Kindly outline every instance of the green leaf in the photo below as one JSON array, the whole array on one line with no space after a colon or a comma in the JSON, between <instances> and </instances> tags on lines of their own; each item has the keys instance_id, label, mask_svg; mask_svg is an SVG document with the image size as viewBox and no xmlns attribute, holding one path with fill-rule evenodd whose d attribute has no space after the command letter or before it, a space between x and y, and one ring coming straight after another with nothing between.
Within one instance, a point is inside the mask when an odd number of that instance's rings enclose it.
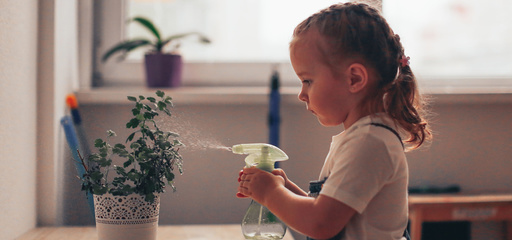
<instances>
[{"instance_id":1,"label":"green leaf","mask_svg":"<svg viewBox=\"0 0 512 240\"><path fill-rule=\"evenodd\" d=\"M156 114L153 112L145 112L144 115L144 119L149 119L147 120L153 119Z\"/></svg>"},{"instance_id":2,"label":"green leaf","mask_svg":"<svg viewBox=\"0 0 512 240\"><path fill-rule=\"evenodd\" d=\"M145 27L157 38L158 42L162 41L161 40L161 39L159 31L150 20L143 17L135 17L131 20L140 23L141 25Z\"/></svg>"},{"instance_id":3,"label":"green leaf","mask_svg":"<svg viewBox=\"0 0 512 240\"><path fill-rule=\"evenodd\" d=\"M132 141L135 135L135 131L134 133L130 134L127 138L126 142Z\"/></svg>"},{"instance_id":4,"label":"green leaf","mask_svg":"<svg viewBox=\"0 0 512 240\"><path fill-rule=\"evenodd\" d=\"M93 193L97 195L102 195L106 193L108 189L106 188L108 187L95 185L93 188Z\"/></svg>"},{"instance_id":5,"label":"green leaf","mask_svg":"<svg viewBox=\"0 0 512 240\"><path fill-rule=\"evenodd\" d=\"M97 148L99 148L103 146L104 145L104 141L101 139L96 139L94 143L94 146Z\"/></svg>"},{"instance_id":6,"label":"green leaf","mask_svg":"<svg viewBox=\"0 0 512 240\"><path fill-rule=\"evenodd\" d=\"M132 96L128 96L127 99L130 101L136 102L137 100L137 98Z\"/></svg>"},{"instance_id":7,"label":"green leaf","mask_svg":"<svg viewBox=\"0 0 512 240\"><path fill-rule=\"evenodd\" d=\"M154 202L155 196L152 192L145 195L145 201L152 203Z\"/></svg>"},{"instance_id":8,"label":"green leaf","mask_svg":"<svg viewBox=\"0 0 512 240\"><path fill-rule=\"evenodd\" d=\"M170 146L171 148L171 143L167 141L165 142L164 142L160 144L160 148L165 149L169 148Z\"/></svg>"},{"instance_id":9,"label":"green leaf","mask_svg":"<svg viewBox=\"0 0 512 240\"><path fill-rule=\"evenodd\" d=\"M157 103L158 105L159 110L163 110L166 109L167 105L165 102L160 101Z\"/></svg>"},{"instance_id":10,"label":"green leaf","mask_svg":"<svg viewBox=\"0 0 512 240\"><path fill-rule=\"evenodd\" d=\"M124 185L121 189L122 190L119 190L123 192L123 195L127 195L133 193L134 191L134 189L128 185Z\"/></svg>"},{"instance_id":11,"label":"green leaf","mask_svg":"<svg viewBox=\"0 0 512 240\"><path fill-rule=\"evenodd\" d=\"M105 158L101 159L99 162L98 160L98 164L102 167L107 167L111 165L112 161L111 159L106 159Z\"/></svg>"},{"instance_id":12,"label":"green leaf","mask_svg":"<svg viewBox=\"0 0 512 240\"><path fill-rule=\"evenodd\" d=\"M163 98L165 94L163 91L158 90L157 92L156 90L156 95L159 97Z\"/></svg>"},{"instance_id":13,"label":"green leaf","mask_svg":"<svg viewBox=\"0 0 512 240\"><path fill-rule=\"evenodd\" d=\"M169 131L167 132L166 133L168 137L170 136L171 137L177 137L181 136L177 133L171 131Z\"/></svg>"},{"instance_id":14,"label":"green leaf","mask_svg":"<svg viewBox=\"0 0 512 240\"><path fill-rule=\"evenodd\" d=\"M157 102L155 101L157 100L153 97L147 97L147 101L148 100L153 103Z\"/></svg>"},{"instance_id":15,"label":"green leaf","mask_svg":"<svg viewBox=\"0 0 512 240\"><path fill-rule=\"evenodd\" d=\"M139 102L138 102L135 104L136 108L140 110L141 109L146 105Z\"/></svg>"},{"instance_id":16,"label":"green leaf","mask_svg":"<svg viewBox=\"0 0 512 240\"><path fill-rule=\"evenodd\" d=\"M125 149L126 147L122 144L118 143L114 145L114 148L121 149Z\"/></svg>"},{"instance_id":17,"label":"green leaf","mask_svg":"<svg viewBox=\"0 0 512 240\"><path fill-rule=\"evenodd\" d=\"M168 182L173 181L175 177L174 173L170 172L171 171L166 171L165 174L166 180L167 178Z\"/></svg>"},{"instance_id":18,"label":"green leaf","mask_svg":"<svg viewBox=\"0 0 512 240\"><path fill-rule=\"evenodd\" d=\"M210 39L203 35L197 32L191 32L187 33L177 34L169 37L163 40L162 41L162 45L164 46L172 42L172 41L187 37L188 36L193 35L197 35L199 38L199 42L205 44L211 43Z\"/></svg>"},{"instance_id":19,"label":"green leaf","mask_svg":"<svg viewBox=\"0 0 512 240\"><path fill-rule=\"evenodd\" d=\"M123 184L126 180L126 178L124 177L115 177L112 182L112 185L116 186L116 187Z\"/></svg>"},{"instance_id":20,"label":"green leaf","mask_svg":"<svg viewBox=\"0 0 512 240\"><path fill-rule=\"evenodd\" d=\"M149 195L153 195L153 192L155 192L155 186L151 184L148 184L144 185L144 192L148 194Z\"/></svg>"},{"instance_id":21,"label":"green leaf","mask_svg":"<svg viewBox=\"0 0 512 240\"><path fill-rule=\"evenodd\" d=\"M123 175L125 175L126 172L124 168L120 166L114 166L116 170L117 173Z\"/></svg>"},{"instance_id":22,"label":"green leaf","mask_svg":"<svg viewBox=\"0 0 512 240\"><path fill-rule=\"evenodd\" d=\"M117 148L113 148L112 150L113 154L118 154L118 155L123 153L124 151L124 149Z\"/></svg>"},{"instance_id":23,"label":"green leaf","mask_svg":"<svg viewBox=\"0 0 512 240\"><path fill-rule=\"evenodd\" d=\"M115 45L111 48L103 55L102 60L104 62L114 54L118 52L123 52L122 59L129 52L135 49L144 46L153 44L151 42L151 41L144 39L132 39L134 40L130 40L124 41Z\"/></svg>"},{"instance_id":24,"label":"green leaf","mask_svg":"<svg viewBox=\"0 0 512 240\"><path fill-rule=\"evenodd\" d=\"M184 146L184 144L178 140L176 138L173 142L173 145L176 146Z\"/></svg>"},{"instance_id":25,"label":"green leaf","mask_svg":"<svg viewBox=\"0 0 512 240\"><path fill-rule=\"evenodd\" d=\"M127 178L132 181L135 181L139 179L140 178L140 174L133 172L131 172L127 174Z\"/></svg>"},{"instance_id":26,"label":"green leaf","mask_svg":"<svg viewBox=\"0 0 512 240\"><path fill-rule=\"evenodd\" d=\"M132 164L132 161L127 161L123 163L123 167L126 168Z\"/></svg>"},{"instance_id":27,"label":"green leaf","mask_svg":"<svg viewBox=\"0 0 512 240\"><path fill-rule=\"evenodd\" d=\"M152 131L148 131L147 134L150 138L150 139L154 141L155 139L155 137Z\"/></svg>"},{"instance_id":28,"label":"green leaf","mask_svg":"<svg viewBox=\"0 0 512 240\"><path fill-rule=\"evenodd\" d=\"M126 125L126 128L134 128L138 127L138 126L140 122L140 120L136 118L132 118Z\"/></svg>"},{"instance_id":29,"label":"green leaf","mask_svg":"<svg viewBox=\"0 0 512 240\"><path fill-rule=\"evenodd\" d=\"M96 161L100 159L100 158L99 154L95 153L93 154L91 154L88 159L90 161L96 162Z\"/></svg>"},{"instance_id":30,"label":"green leaf","mask_svg":"<svg viewBox=\"0 0 512 240\"><path fill-rule=\"evenodd\" d=\"M139 143L135 142L131 144L130 147L132 149L137 149L141 147L141 145Z\"/></svg>"},{"instance_id":31,"label":"green leaf","mask_svg":"<svg viewBox=\"0 0 512 240\"><path fill-rule=\"evenodd\" d=\"M139 99L142 100L146 99L145 98L144 96L140 95L139 94Z\"/></svg>"},{"instance_id":32,"label":"green leaf","mask_svg":"<svg viewBox=\"0 0 512 240\"><path fill-rule=\"evenodd\" d=\"M90 176L92 181L98 181L102 179L103 177L103 173L96 171L95 171L91 173Z\"/></svg>"}]
</instances>

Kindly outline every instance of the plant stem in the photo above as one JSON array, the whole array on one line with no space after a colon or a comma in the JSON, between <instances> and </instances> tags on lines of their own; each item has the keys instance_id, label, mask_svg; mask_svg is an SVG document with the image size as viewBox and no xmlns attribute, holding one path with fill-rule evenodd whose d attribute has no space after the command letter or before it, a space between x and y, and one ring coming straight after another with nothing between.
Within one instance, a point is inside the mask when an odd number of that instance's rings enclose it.
<instances>
[{"instance_id":1,"label":"plant stem","mask_svg":"<svg viewBox=\"0 0 512 240\"><path fill-rule=\"evenodd\" d=\"M86 166L83 158L80 153L78 149L77 148L77 153L81 161L81 163L87 173L88 170Z\"/></svg>"}]
</instances>

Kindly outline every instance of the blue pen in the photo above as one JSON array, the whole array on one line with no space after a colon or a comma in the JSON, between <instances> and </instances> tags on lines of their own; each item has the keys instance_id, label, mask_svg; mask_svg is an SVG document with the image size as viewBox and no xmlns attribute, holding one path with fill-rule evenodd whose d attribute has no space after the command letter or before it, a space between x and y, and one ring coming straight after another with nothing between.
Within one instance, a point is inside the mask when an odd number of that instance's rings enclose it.
<instances>
[{"instance_id":1,"label":"blue pen","mask_svg":"<svg viewBox=\"0 0 512 240\"><path fill-rule=\"evenodd\" d=\"M82 164L82 161L79 155L79 151L81 152L76 132L72 121L70 116L65 116L61 118L61 124L63 127L69 147L71 151L75 164L76 169L79 177L82 179L85 172L85 168ZM94 217L94 204L92 195L87 191L87 198L88 202L91 212Z\"/></svg>"}]
</instances>

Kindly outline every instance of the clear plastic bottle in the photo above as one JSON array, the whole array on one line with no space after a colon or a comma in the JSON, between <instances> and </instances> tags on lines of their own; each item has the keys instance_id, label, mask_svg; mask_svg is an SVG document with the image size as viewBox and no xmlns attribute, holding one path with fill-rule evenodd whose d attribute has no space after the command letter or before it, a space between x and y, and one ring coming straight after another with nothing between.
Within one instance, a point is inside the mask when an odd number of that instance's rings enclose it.
<instances>
[{"instance_id":1,"label":"clear plastic bottle","mask_svg":"<svg viewBox=\"0 0 512 240\"><path fill-rule=\"evenodd\" d=\"M284 236L286 232L286 225L264 206L253 200L252 201L242 221L242 229L245 239L258 240L281 240ZM240 154L250 154L245 160L247 167L255 166L263 170L270 172L274 169L274 161L280 161L287 160L288 156L280 149L272 145L268 144L257 143L255 144L242 144L233 146L232 149L233 153Z\"/></svg>"},{"instance_id":2,"label":"clear plastic bottle","mask_svg":"<svg viewBox=\"0 0 512 240\"><path fill-rule=\"evenodd\" d=\"M279 240L283 238L286 232L286 225L271 212L265 207L253 200L252 200L250 205L243 219L242 224L242 231L246 239L261 240Z\"/></svg>"}]
</instances>

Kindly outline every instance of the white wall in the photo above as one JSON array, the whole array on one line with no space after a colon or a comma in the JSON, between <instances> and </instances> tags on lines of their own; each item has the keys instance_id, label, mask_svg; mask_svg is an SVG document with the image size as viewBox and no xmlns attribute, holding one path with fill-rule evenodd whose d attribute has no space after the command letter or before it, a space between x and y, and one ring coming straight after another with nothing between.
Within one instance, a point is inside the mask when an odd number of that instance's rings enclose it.
<instances>
[{"instance_id":1,"label":"white wall","mask_svg":"<svg viewBox=\"0 0 512 240\"><path fill-rule=\"evenodd\" d=\"M77 81L78 70L77 63L77 40L78 36L77 29L77 0L39 0L39 20L38 25L39 29L38 42L39 46L38 77L38 145L37 180L38 184L37 193L37 221L39 225L60 225L64 224L63 210L61 206L64 197L62 189L64 185L65 161L70 159L64 159L63 152L69 151L66 144L60 124L60 118L66 114L66 95L72 92L74 86L78 86Z\"/></svg>"},{"instance_id":2,"label":"white wall","mask_svg":"<svg viewBox=\"0 0 512 240\"><path fill-rule=\"evenodd\" d=\"M76 34L77 20L76 1L62 0L24 0L22 1L3 1L0 10L0 44L0 114L2 118L0 126L0 152L2 156L0 160L0 232L1 239L13 239L38 225L58 225L63 223L62 208L58 205L62 200L60 188L63 174L61 161L64 148L59 121L66 111L65 96L72 91L73 81L77 79L76 44L77 38Z\"/></svg>"},{"instance_id":3,"label":"white wall","mask_svg":"<svg viewBox=\"0 0 512 240\"><path fill-rule=\"evenodd\" d=\"M10 1L2 1L0 9L0 101L0 135L0 193L0 235L2 239L13 239L30 229L36 226L36 143L36 109L37 103L36 99L37 75L37 0L12 0Z\"/></svg>"}]
</instances>

